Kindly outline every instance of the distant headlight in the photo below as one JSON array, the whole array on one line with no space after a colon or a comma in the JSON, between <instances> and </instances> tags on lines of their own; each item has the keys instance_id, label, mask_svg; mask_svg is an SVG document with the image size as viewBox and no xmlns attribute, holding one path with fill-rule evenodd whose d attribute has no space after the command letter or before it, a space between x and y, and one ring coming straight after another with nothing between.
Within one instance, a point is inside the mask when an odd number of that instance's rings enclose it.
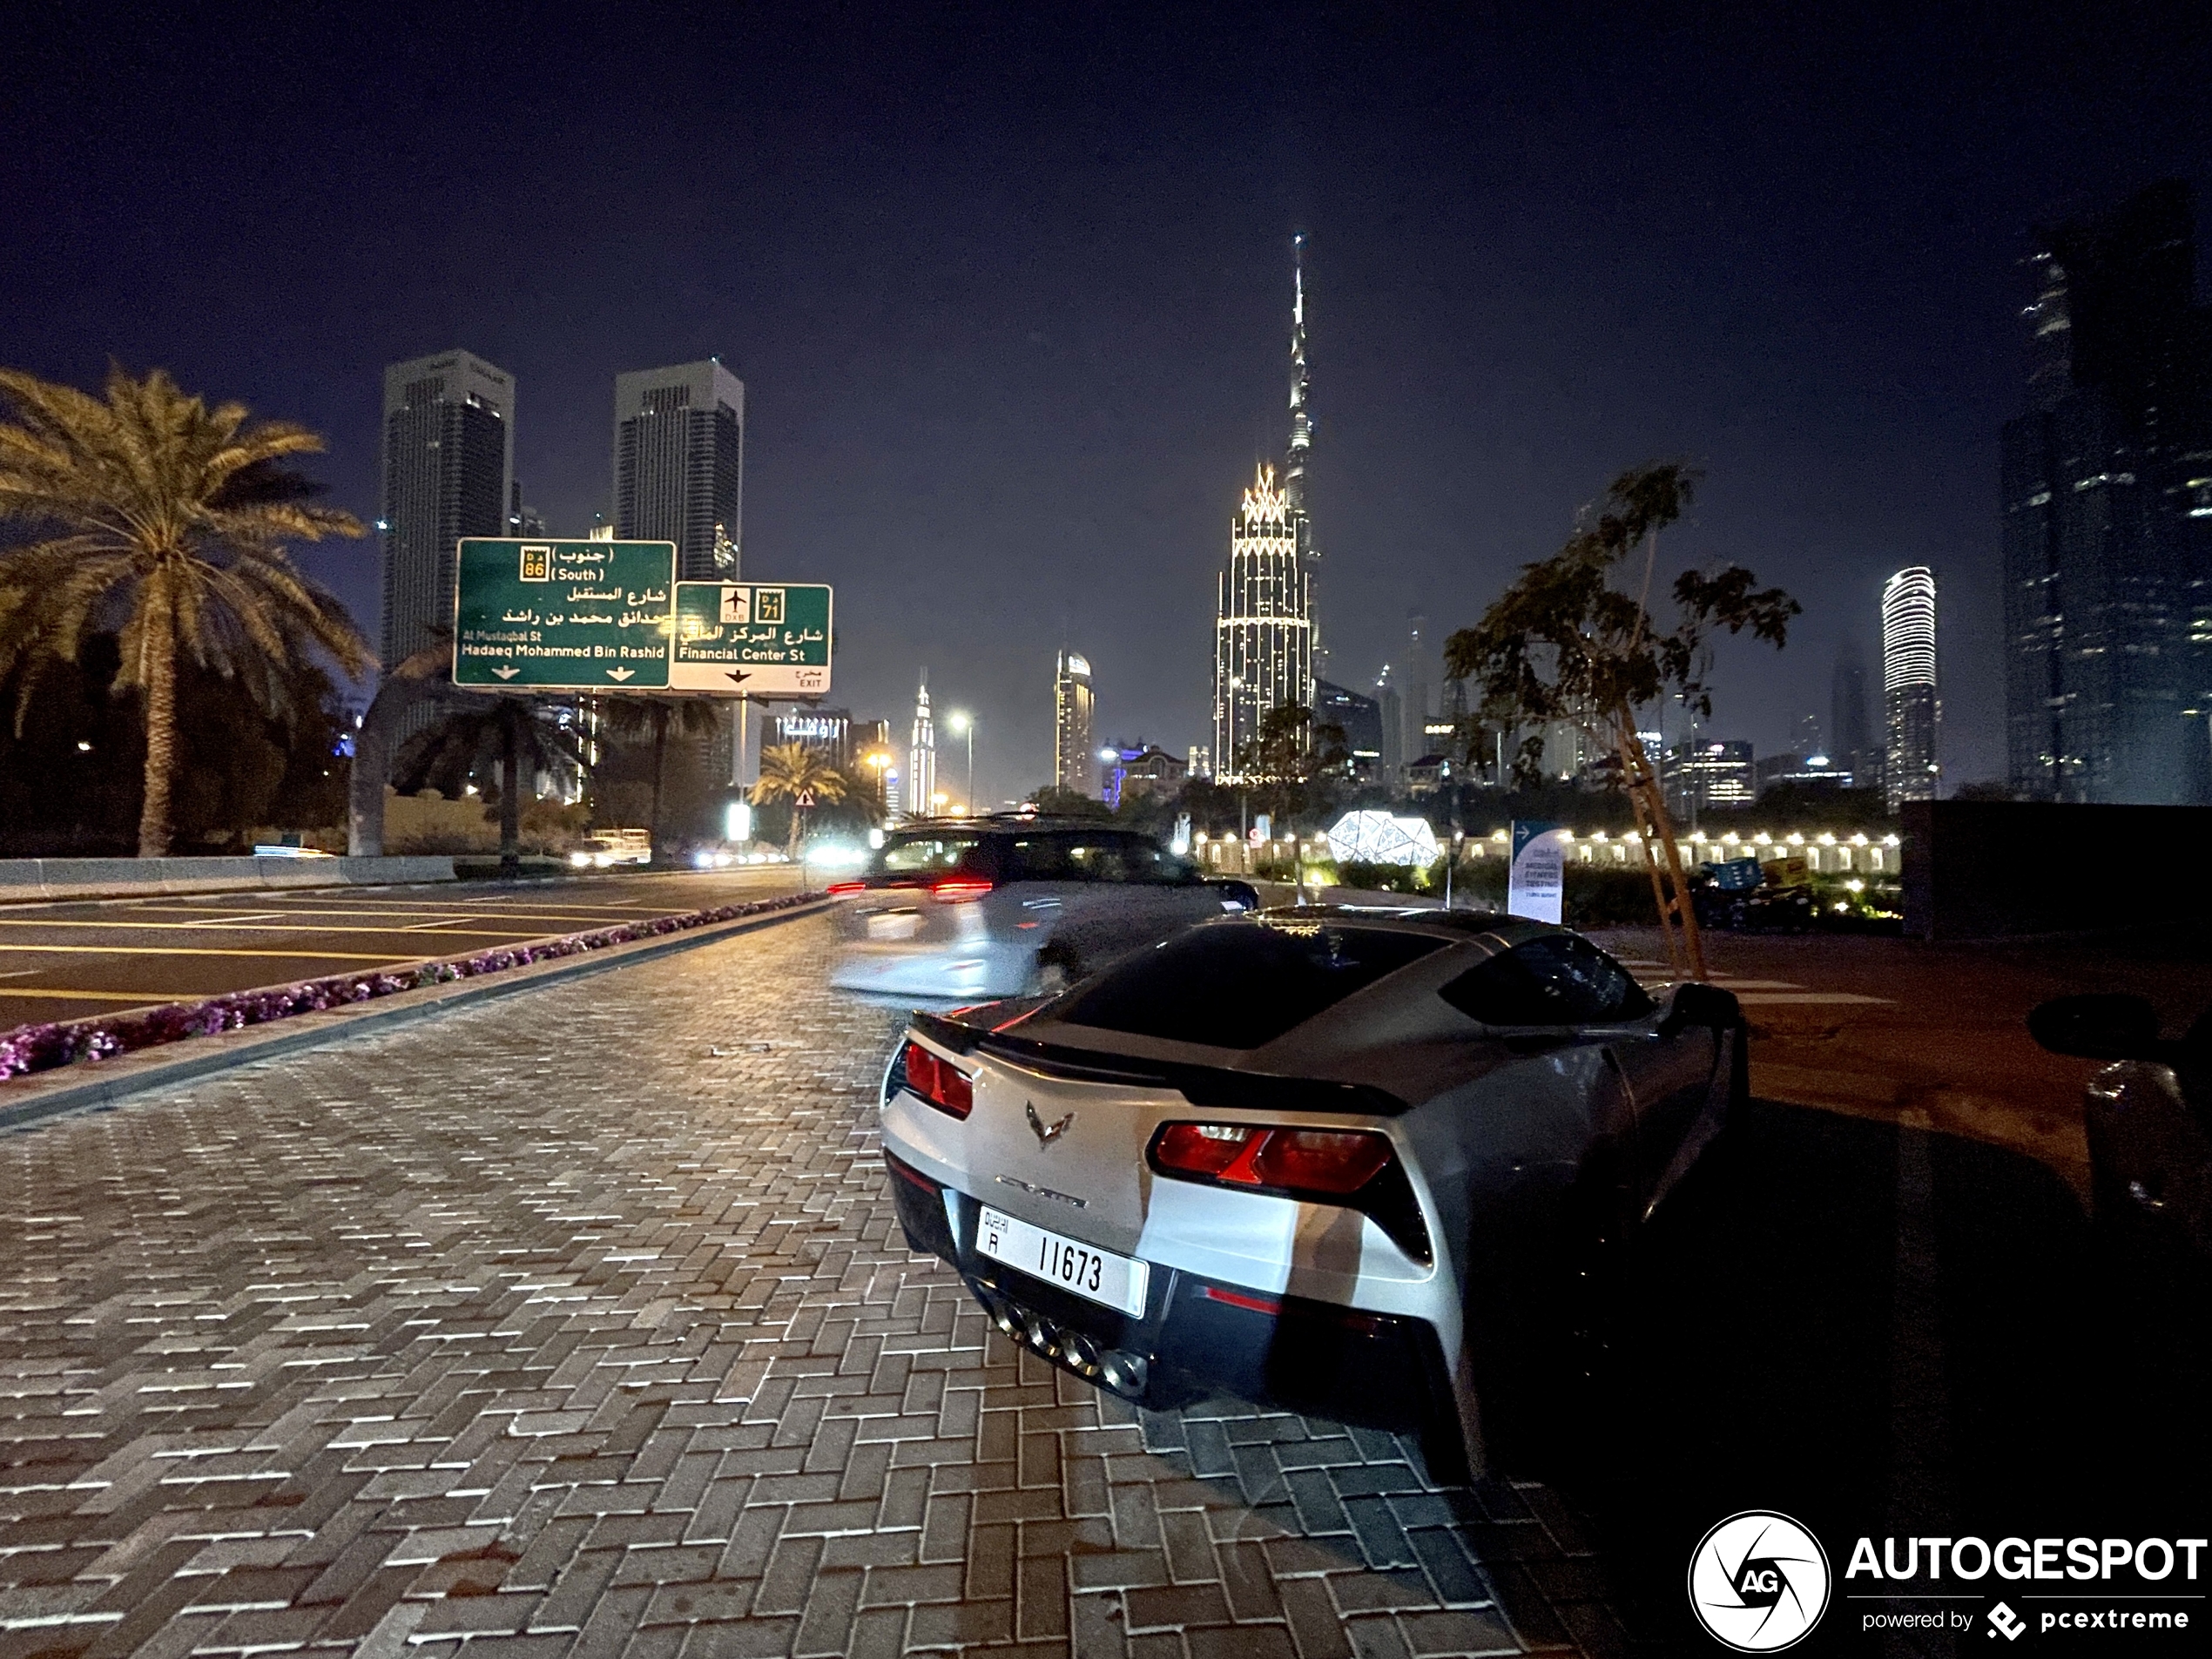
<instances>
[{"instance_id":1,"label":"distant headlight","mask_svg":"<svg viewBox=\"0 0 2212 1659\"><path fill-rule=\"evenodd\" d=\"M571 853L570 860L572 866L578 867L586 867L591 863L591 854L583 852Z\"/></svg>"}]
</instances>

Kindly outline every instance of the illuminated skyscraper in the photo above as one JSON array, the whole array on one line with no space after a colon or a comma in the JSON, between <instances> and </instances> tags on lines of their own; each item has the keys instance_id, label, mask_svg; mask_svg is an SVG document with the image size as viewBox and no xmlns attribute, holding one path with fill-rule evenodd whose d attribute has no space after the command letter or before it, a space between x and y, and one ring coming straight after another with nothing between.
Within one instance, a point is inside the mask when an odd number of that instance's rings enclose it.
<instances>
[{"instance_id":1,"label":"illuminated skyscraper","mask_svg":"<svg viewBox=\"0 0 2212 1659\"><path fill-rule=\"evenodd\" d=\"M1063 648L1056 657L1055 691L1055 782L1059 790L1088 796L1096 776L1094 750L1094 692L1089 665L1085 658Z\"/></svg>"},{"instance_id":2,"label":"illuminated skyscraper","mask_svg":"<svg viewBox=\"0 0 2212 1659\"><path fill-rule=\"evenodd\" d=\"M1310 565L1318 559L1307 505L1306 475L1312 438L1303 281L1304 235L1293 236L1294 280L1289 404L1291 430L1279 486L1274 469L1261 464L1232 526L1230 559L1219 579L1213 690L1214 722L1213 763L1218 780L1236 783L1249 775L1241 752L1258 736L1264 715L1285 704L1312 709L1317 659L1321 649L1312 603Z\"/></svg>"},{"instance_id":3,"label":"illuminated skyscraper","mask_svg":"<svg viewBox=\"0 0 2212 1659\"><path fill-rule=\"evenodd\" d=\"M514 381L509 374L466 351L455 350L390 365L384 374L381 510L382 594L380 656L389 669L454 626L456 547L462 537L509 535L506 522L513 474Z\"/></svg>"},{"instance_id":4,"label":"illuminated skyscraper","mask_svg":"<svg viewBox=\"0 0 2212 1659\"><path fill-rule=\"evenodd\" d=\"M1286 498L1277 487L1272 469L1262 465L1232 524L1230 559L1219 579L1214 691L1214 756L1217 779L1231 784L1254 777L1244 752L1259 734L1267 712L1285 705L1313 707L1312 631L1310 576L1297 551L1297 533Z\"/></svg>"},{"instance_id":5,"label":"illuminated skyscraper","mask_svg":"<svg viewBox=\"0 0 2212 1659\"><path fill-rule=\"evenodd\" d=\"M1306 499L1306 469L1312 438L1303 285L1303 232L1293 236L1294 295L1291 357L1289 409L1291 428L1283 474L1282 490L1292 526L1297 550L1303 560L1317 559Z\"/></svg>"},{"instance_id":6,"label":"illuminated skyscraper","mask_svg":"<svg viewBox=\"0 0 2212 1659\"><path fill-rule=\"evenodd\" d=\"M617 376L614 417L614 508L617 539L661 540L676 543L679 580L735 579L741 569L745 387L718 359Z\"/></svg>"},{"instance_id":7,"label":"illuminated skyscraper","mask_svg":"<svg viewBox=\"0 0 2212 1659\"><path fill-rule=\"evenodd\" d=\"M933 799L935 791L934 725L925 669L919 687L903 789L906 811L923 816L934 815L936 810Z\"/></svg>"},{"instance_id":8,"label":"illuminated skyscraper","mask_svg":"<svg viewBox=\"0 0 2212 1659\"><path fill-rule=\"evenodd\" d=\"M1904 801L1935 799L1939 779L1938 746L1940 711L1937 682L1936 586L1932 570L1918 565L1896 572L1885 585L1881 605L1884 686L1886 725L1884 786L1889 809L1894 813Z\"/></svg>"},{"instance_id":9,"label":"illuminated skyscraper","mask_svg":"<svg viewBox=\"0 0 2212 1659\"><path fill-rule=\"evenodd\" d=\"M2188 185L2171 180L2145 188L2107 213L2072 220L2041 233L2030 260L2036 289L2023 314L2029 337L2028 411L2004 427L2001 463L2009 784L2023 795L2073 801L2168 804L2212 798L2212 308L2195 303L2193 217Z\"/></svg>"}]
</instances>

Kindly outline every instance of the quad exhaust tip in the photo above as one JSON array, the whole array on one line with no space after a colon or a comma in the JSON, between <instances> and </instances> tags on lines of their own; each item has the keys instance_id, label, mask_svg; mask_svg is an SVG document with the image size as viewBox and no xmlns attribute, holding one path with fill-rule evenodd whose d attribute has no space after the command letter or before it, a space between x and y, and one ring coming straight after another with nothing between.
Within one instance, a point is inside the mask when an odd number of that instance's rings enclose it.
<instances>
[{"instance_id":1,"label":"quad exhaust tip","mask_svg":"<svg viewBox=\"0 0 2212 1659\"><path fill-rule=\"evenodd\" d=\"M1145 1357L1100 1345L1084 1334L1069 1328L1037 1311L1022 1305L993 1287L971 1280L968 1285L994 1325L1009 1339L1085 1380L1131 1400L1141 1401L1146 1392L1150 1366Z\"/></svg>"}]
</instances>

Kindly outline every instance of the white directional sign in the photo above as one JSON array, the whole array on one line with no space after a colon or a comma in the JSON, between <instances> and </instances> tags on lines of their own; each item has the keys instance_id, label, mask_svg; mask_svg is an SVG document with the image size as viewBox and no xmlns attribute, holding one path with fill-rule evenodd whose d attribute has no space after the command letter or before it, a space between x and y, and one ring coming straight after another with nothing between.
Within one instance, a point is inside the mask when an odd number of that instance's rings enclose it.
<instances>
[{"instance_id":1,"label":"white directional sign","mask_svg":"<svg viewBox=\"0 0 2212 1659\"><path fill-rule=\"evenodd\" d=\"M765 697L819 697L831 689L832 589L821 584L681 582L676 584L673 647L667 683L671 690Z\"/></svg>"}]
</instances>

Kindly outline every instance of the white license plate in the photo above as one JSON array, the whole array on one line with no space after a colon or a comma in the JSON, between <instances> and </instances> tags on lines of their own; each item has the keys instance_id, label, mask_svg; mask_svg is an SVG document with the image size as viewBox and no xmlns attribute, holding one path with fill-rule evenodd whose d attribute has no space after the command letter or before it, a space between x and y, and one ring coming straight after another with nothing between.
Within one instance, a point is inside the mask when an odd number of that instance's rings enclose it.
<instances>
[{"instance_id":1,"label":"white license plate","mask_svg":"<svg viewBox=\"0 0 2212 1659\"><path fill-rule=\"evenodd\" d=\"M914 938L920 931L921 919L919 913L912 911L871 914L867 919L867 935L873 940L902 941Z\"/></svg>"},{"instance_id":2,"label":"white license plate","mask_svg":"<svg viewBox=\"0 0 2212 1659\"><path fill-rule=\"evenodd\" d=\"M1145 1309L1149 1264L1099 1250L1096 1246L1042 1229L986 1207L979 1218L977 1239L979 1251L1031 1276L1133 1317L1141 1317Z\"/></svg>"}]
</instances>

